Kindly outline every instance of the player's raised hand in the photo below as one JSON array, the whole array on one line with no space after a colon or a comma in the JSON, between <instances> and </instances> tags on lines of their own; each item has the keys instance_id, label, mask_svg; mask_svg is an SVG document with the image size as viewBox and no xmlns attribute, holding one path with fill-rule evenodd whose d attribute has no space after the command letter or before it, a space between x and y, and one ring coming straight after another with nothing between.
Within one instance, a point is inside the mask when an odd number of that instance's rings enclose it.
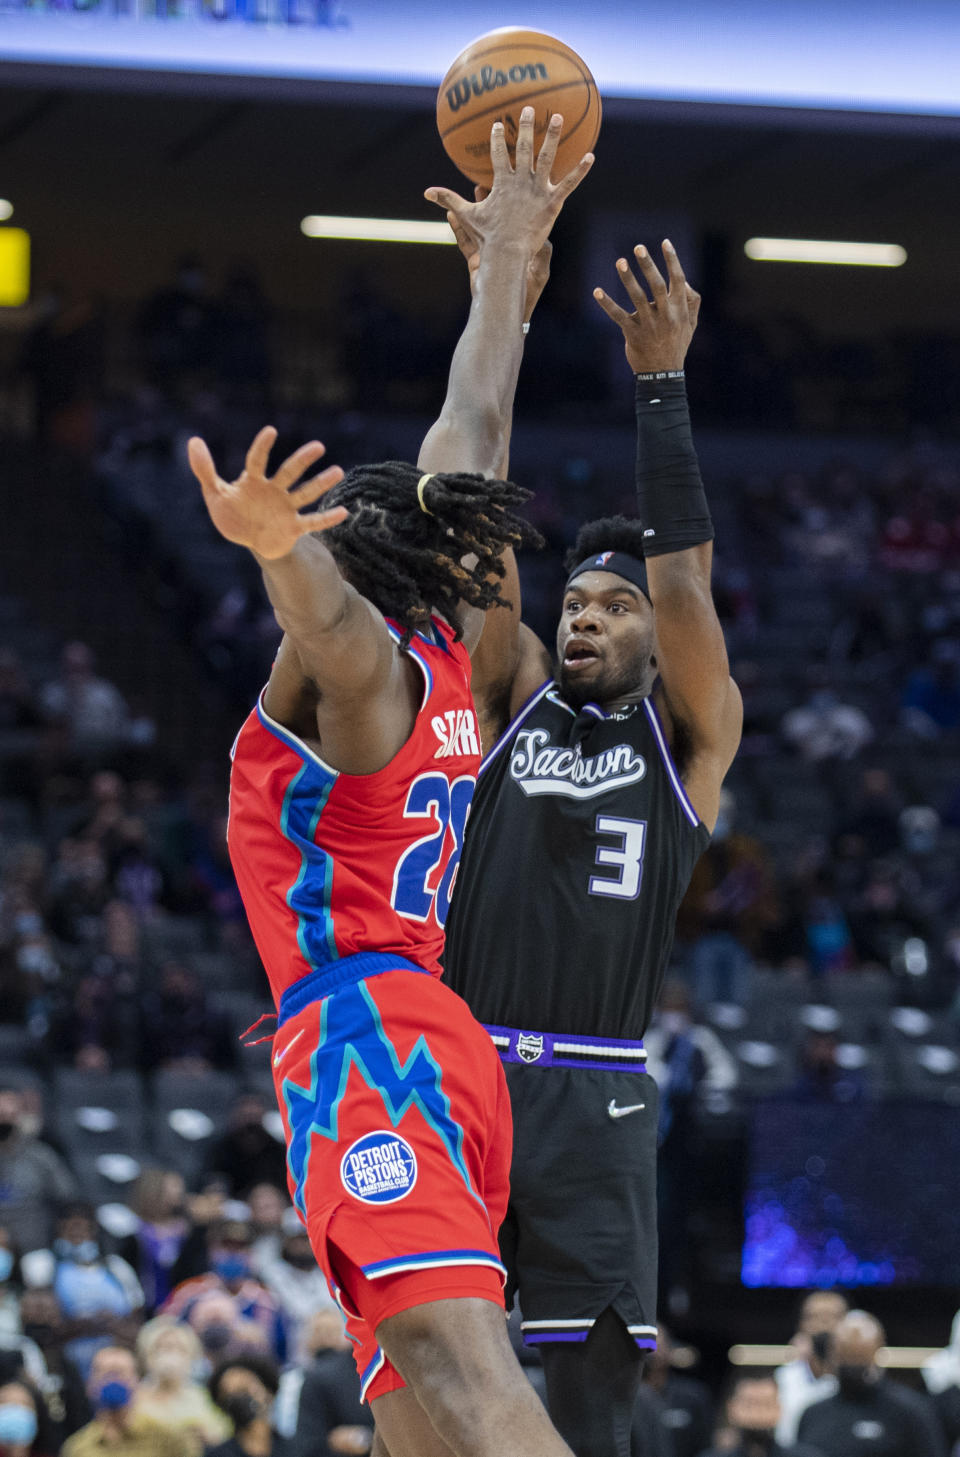
<instances>
[{"instance_id":1,"label":"player's raised hand","mask_svg":"<svg viewBox=\"0 0 960 1457\"><path fill-rule=\"evenodd\" d=\"M633 306L633 313L616 304L600 287L594 290L593 297L604 311L623 331L627 361L635 373L681 369L696 327L701 297L687 282L676 251L668 239L661 244L668 274L666 282L645 247L638 245L634 250L637 266L649 290L649 298L624 257L616 261L619 277Z\"/></svg>"},{"instance_id":2,"label":"player's raised hand","mask_svg":"<svg viewBox=\"0 0 960 1457\"><path fill-rule=\"evenodd\" d=\"M345 507L303 512L303 507L312 507L344 477L340 467L334 466L303 482L303 473L323 456L326 448L318 441L307 443L287 458L272 477L267 475L269 454L278 434L272 426L261 429L247 453L244 472L231 484L218 477L209 448L201 437L192 437L188 443L189 465L199 482L210 517L219 532L229 541L246 547L265 560L287 556L300 537L311 532L324 531L340 523L349 514Z\"/></svg>"},{"instance_id":3,"label":"player's raised hand","mask_svg":"<svg viewBox=\"0 0 960 1457\"><path fill-rule=\"evenodd\" d=\"M590 170L595 157L590 152L556 184L550 179L564 120L560 114L552 115L539 154L534 158L534 108L527 106L521 112L515 151L516 165L511 164L503 122L494 122L491 135L491 157L494 173L493 187L486 196L472 203L450 189L435 186L425 191L426 198L456 216L482 244L496 241L501 246L514 244L524 247L531 258L542 248L564 203Z\"/></svg>"},{"instance_id":4,"label":"player's raised hand","mask_svg":"<svg viewBox=\"0 0 960 1457\"><path fill-rule=\"evenodd\" d=\"M529 322L546 284L549 280L553 246L548 239L528 263L524 322ZM476 280L479 268L481 245L481 238L469 229L465 221L450 209L447 214L447 219L468 266L471 293L475 292ZM475 202L482 202L489 194L489 190L479 185L475 189Z\"/></svg>"}]
</instances>

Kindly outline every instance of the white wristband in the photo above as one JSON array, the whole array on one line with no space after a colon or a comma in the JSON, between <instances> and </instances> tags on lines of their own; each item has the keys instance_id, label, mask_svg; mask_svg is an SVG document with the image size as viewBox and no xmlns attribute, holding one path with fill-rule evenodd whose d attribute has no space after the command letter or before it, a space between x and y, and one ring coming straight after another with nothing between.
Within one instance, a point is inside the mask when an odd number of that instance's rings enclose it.
<instances>
[{"instance_id":1,"label":"white wristband","mask_svg":"<svg viewBox=\"0 0 960 1457\"><path fill-rule=\"evenodd\" d=\"M530 322L529 321L522 323L522 333L525 337L529 333L530 327Z\"/></svg>"}]
</instances>

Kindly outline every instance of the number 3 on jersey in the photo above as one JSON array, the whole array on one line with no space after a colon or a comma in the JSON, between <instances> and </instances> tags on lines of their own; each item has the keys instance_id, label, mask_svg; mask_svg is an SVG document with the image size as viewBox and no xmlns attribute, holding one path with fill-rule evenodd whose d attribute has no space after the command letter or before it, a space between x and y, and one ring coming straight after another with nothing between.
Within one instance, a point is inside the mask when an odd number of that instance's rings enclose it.
<instances>
[{"instance_id":1,"label":"number 3 on jersey","mask_svg":"<svg viewBox=\"0 0 960 1457\"><path fill-rule=\"evenodd\" d=\"M616 836L620 842L616 848L604 845L597 846L596 865L614 867L617 871L616 876L594 875L589 880L589 894L633 900L637 897L641 884L646 831L646 822L597 814L595 826L597 835Z\"/></svg>"},{"instance_id":2,"label":"number 3 on jersey","mask_svg":"<svg viewBox=\"0 0 960 1457\"><path fill-rule=\"evenodd\" d=\"M475 785L474 778L467 776L460 777L451 784L442 773L428 773L418 777L410 787L404 809L404 818L430 818L434 828L411 844L402 856L395 870L391 903L400 915L419 922L427 921L433 904L438 925L444 928L462 849L464 832ZM442 862L448 829L453 835L453 845L439 884L433 891L429 887L429 880Z\"/></svg>"}]
</instances>

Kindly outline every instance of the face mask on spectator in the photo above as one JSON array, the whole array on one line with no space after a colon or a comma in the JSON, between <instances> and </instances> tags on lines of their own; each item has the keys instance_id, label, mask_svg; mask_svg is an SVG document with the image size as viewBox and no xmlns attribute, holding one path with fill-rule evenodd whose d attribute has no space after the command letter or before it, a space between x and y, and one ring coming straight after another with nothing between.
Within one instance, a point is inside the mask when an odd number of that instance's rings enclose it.
<instances>
[{"instance_id":1,"label":"face mask on spectator","mask_svg":"<svg viewBox=\"0 0 960 1457\"><path fill-rule=\"evenodd\" d=\"M4 1403L0 1405L0 1442L12 1444L31 1444L37 1433L37 1417L32 1409L20 1405Z\"/></svg>"},{"instance_id":2,"label":"face mask on spectator","mask_svg":"<svg viewBox=\"0 0 960 1457\"><path fill-rule=\"evenodd\" d=\"M101 1386L96 1397L97 1408L109 1410L120 1410L129 1404L133 1395L133 1388L128 1383L112 1378Z\"/></svg>"},{"instance_id":3,"label":"face mask on spectator","mask_svg":"<svg viewBox=\"0 0 960 1457\"><path fill-rule=\"evenodd\" d=\"M854 1400L861 1399L870 1393L875 1383L871 1368L859 1365L843 1364L838 1364L836 1368L836 1375L841 1395Z\"/></svg>"},{"instance_id":4,"label":"face mask on spectator","mask_svg":"<svg viewBox=\"0 0 960 1457\"><path fill-rule=\"evenodd\" d=\"M236 1429L241 1430L247 1427L263 1412L260 1404L249 1392L243 1391L222 1396L219 1403L221 1407L233 1422Z\"/></svg>"},{"instance_id":5,"label":"face mask on spectator","mask_svg":"<svg viewBox=\"0 0 960 1457\"><path fill-rule=\"evenodd\" d=\"M775 1439L775 1430L766 1428L739 1428L739 1432L741 1443L750 1452L772 1453Z\"/></svg>"},{"instance_id":6,"label":"face mask on spectator","mask_svg":"<svg viewBox=\"0 0 960 1457\"><path fill-rule=\"evenodd\" d=\"M668 1011L660 1014L659 1022L664 1032L671 1037L681 1035L688 1031L690 1024L690 1019L684 1012Z\"/></svg>"},{"instance_id":7,"label":"face mask on spectator","mask_svg":"<svg viewBox=\"0 0 960 1457\"><path fill-rule=\"evenodd\" d=\"M8 1249L4 1248L0 1248L0 1283L5 1282L9 1277L12 1271L14 1261L12 1252Z\"/></svg>"},{"instance_id":8,"label":"face mask on spectator","mask_svg":"<svg viewBox=\"0 0 960 1457\"><path fill-rule=\"evenodd\" d=\"M209 1353L216 1353L226 1348L232 1338L232 1330L230 1326L224 1323L211 1323L200 1334L200 1339L205 1351Z\"/></svg>"},{"instance_id":9,"label":"face mask on spectator","mask_svg":"<svg viewBox=\"0 0 960 1457\"><path fill-rule=\"evenodd\" d=\"M34 1341L39 1347L43 1348L59 1339L59 1331L54 1325L48 1322L26 1322L24 1326L24 1335L29 1339Z\"/></svg>"},{"instance_id":10,"label":"face mask on spectator","mask_svg":"<svg viewBox=\"0 0 960 1457\"><path fill-rule=\"evenodd\" d=\"M189 1376L191 1365L190 1355L182 1349L168 1349L155 1352L151 1357L148 1364L150 1374L162 1382L183 1381Z\"/></svg>"},{"instance_id":11,"label":"face mask on spectator","mask_svg":"<svg viewBox=\"0 0 960 1457\"><path fill-rule=\"evenodd\" d=\"M94 1240L86 1240L75 1244L65 1239L56 1239L54 1246L54 1252L60 1259L71 1260L80 1264L93 1264L98 1258L100 1253L98 1243Z\"/></svg>"},{"instance_id":12,"label":"face mask on spectator","mask_svg":"<svg viewBox=\"0 0 960 1457\"><path fill-rule=\"evenodd\" d=\"M242 1279L250 1273L249 1256L236 1252L225 1252L217 1255L211 1260L211 1270L225 1281L230 1282Z\"/></svg>"}]
</instances>

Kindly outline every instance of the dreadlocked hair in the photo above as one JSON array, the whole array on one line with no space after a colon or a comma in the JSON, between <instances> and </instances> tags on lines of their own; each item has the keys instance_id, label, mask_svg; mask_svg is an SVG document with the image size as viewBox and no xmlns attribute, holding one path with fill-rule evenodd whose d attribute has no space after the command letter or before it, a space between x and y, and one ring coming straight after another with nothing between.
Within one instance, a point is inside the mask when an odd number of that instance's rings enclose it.
<instances>
[{"instance_id":1,"label":"dreadlocked hair","mask_svg":"<svg viewBox=\"0 0 960 1457\"><path fill-rule=\"evenodd\" d=\"M463 633L457 608L462 600L481 609L507 604L499 593L505 569L500 559L504 549L543 545L541 537L513 510L533 494L510 482L467 473L431 474L421 493L426 510L421 509L417 486L424 472L406 462L390 461L353 468L323 499L324 509L346 505L351 515L324 534L324 540L348 581L383 613L401 625L405 647L415 631L428 626L433 612L439 613L453 626L458 641ZM476 556L472 569L462 565L462 557Z\"/></svg>"},{"instance_id":2,"label":"dreadlocked hair","mask_svg":"<svg viewBox=\"0 0 960 1457\"><path fill-rule=\"evenodd\" d=\"M565 553L564 568L569 572L586 559L605 551L623 552L640 560L644 559L643 524L639 521L619 514L585 523L580 529L574 545Z\"/></svg>"}]
</instances>

